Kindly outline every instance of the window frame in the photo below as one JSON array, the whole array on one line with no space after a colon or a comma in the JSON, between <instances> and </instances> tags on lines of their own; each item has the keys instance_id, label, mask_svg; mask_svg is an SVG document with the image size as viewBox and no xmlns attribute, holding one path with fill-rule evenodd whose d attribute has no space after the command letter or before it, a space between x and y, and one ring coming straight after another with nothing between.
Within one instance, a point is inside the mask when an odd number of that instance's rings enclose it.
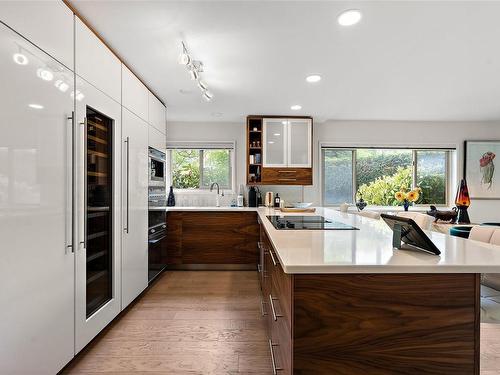
<instances>
[{"instance_id":1,"label":"window frame","mask_svg":"<svg viewBox=\"0 0 500 375\"><path fill-rule=\"evenodd\" d=\"M352 204L356 203L356 196L358 189L356 178L357 172L357 150L363 149L382 150L412 150L412 188L416 188L416 182L418 173L417 168L417 155L419 151L442 151L446 153L445 162L445 204L432 204L438 207L449 207L451 203L450 199L451 197L450 193L451 181L454 175L451 169L451 161L452 153L457 151L455 147L404 147L395 145L391 146L382 146L378 147L368 146L349 147L343 146L336 146L320 143L320 167L321 174L320 178L321 200L323 206L328 207L337 207L342 203L332 204L326 203L325 196L325 169L324 150L333 149L340 151L352 151L352 199ZM415 204L414 207L428 207L430 204ZM387 207L385 206L373 205L370 207ZM390 206L395 209L398 206Z\"/></svg>"},{"instance_id":2,"label":"window frame","mask_svg":"<svg viewBox=\"0 0 500 375\"><path fill-rule=\"evenodd\" d=\"M221 150L227 150L229 153L229 174L228 176L229 186L220 186L220 189L223 189L229 192L235 192L235 186L236 173L235 162L235 157L236 153L235 142L230 143L234 146L229 147L221 145L221 147L204 147L203 143L190 143L186 146L180 147L167 147L166 153L167 169L168 170L167 177L167 182L168 186L173 186L173 180L172 176L173 170L172 155L172 151L181 149L188 150L197 150L199 153L198 158L199 156L200 180L197 188L178 188L174 187L174 191L185 193L204 193L209 192L210 186L203 186L203 165L204 167L203 154L204 151ZM224 145L228 143L224 141ZM213 142L210 143L212 146Z\"/></svg>"}]
</instances>

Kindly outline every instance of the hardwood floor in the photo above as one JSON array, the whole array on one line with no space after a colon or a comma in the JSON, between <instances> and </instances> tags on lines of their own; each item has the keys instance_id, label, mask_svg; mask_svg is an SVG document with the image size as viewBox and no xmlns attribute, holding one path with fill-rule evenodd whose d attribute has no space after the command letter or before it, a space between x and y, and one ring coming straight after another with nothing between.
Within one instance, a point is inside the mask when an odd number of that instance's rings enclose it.
<instances>
[{"instance_id":1,"label":"hardwood floor","mask_svg":"<svg viewBox=\"0 0 500 375\"><path fill-rule=\"evenodd\" d=\"M175 271L165 273L133 306L126 314L116 321L73 362L63 374L106 374L110 375L167 374L171 375L196 374L271 374L270 360L264 322L260 314L259 286L256 272L236 271ZM500 375L500 324L481 324L481 375Z\"/></svg>"},{"instance_id":2,"label":"hardwood floor","mask_svg":"<svg viewBox=\"0 0 500 375\"><path fill-rule=\"evenodd\" d=\"M260 312L260 298L257 272L235 271L174 271L165 273L125 315L115 322L94 342L79 357L63 374L113 374L130 375L135 374L271 374L271 364L264 322Z\"/></svg>"}]
</instances>

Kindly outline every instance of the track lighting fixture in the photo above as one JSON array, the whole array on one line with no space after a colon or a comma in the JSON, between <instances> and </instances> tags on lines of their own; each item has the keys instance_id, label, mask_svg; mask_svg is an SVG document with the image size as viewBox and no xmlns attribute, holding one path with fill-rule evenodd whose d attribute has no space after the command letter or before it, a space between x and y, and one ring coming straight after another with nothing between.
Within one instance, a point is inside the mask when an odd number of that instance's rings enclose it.
<instances>
[{"instance_id":1,"label":"track lighting fixture","mask_svg":"<svg viewBox=\"0 0 500 375\"><path fill-rule=\"evenodd\" d=\"M205 82L201 80L200 73L204 72L203 66L203 62L198 60L193 60L189 53L187 48L184 42L182 40L181 45L182 47L180 56L179 57L179 64L186 66L187 69L192 80L196 81L199 88L200 88L203 98L208 101L211 101L214 95L208 90L208 86Z\"/></svg>"}]
</instances>

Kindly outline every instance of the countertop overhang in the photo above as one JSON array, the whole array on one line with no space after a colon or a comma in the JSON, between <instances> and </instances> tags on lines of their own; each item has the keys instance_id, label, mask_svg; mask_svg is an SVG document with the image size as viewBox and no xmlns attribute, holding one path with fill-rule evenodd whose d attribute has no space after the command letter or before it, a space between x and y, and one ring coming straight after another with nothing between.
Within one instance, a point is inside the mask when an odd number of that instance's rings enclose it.
<instances>
[{"instance_id":1,"label":"countertop overhang","mask_svg":"<svg viewBox=\"0 0 500 375\"><path fill-rule=\"evenodd\" d=\"M441 251L441 255L437 256L419 251L393 249L392 244L392 232L383 220L376 220L327 208L317 208L315 213L282 213L271 208L231 207L162 207L168 211L213 211L256 212L274 248L284 272L292 274L307 274L386 273L500 273L500 247L431 231L425 232ZM266 216L269 215L318 215L359 228L359 230L276 230Z\"/></svg>"}]
</instances>

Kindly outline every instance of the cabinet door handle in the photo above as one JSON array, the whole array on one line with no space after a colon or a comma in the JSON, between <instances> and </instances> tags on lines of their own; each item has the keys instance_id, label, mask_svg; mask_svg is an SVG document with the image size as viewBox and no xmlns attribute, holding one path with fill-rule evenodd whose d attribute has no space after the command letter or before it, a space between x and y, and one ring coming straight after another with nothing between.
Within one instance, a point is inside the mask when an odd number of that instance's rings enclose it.
<instances>
[{"instance_id":1,"label":"cabinet door handle","mask_svg":"<svg viewBox=\"0 0 500 375\"><path fill-rule=\"evenodd\" d=\"M279 170L278 173L297 173L297 171L293 170Z\"/></svg>"},{"instance_id":2,"label":"cabinet door handle","mask_svg":"<svg viewBox=\"0 0 500 375\"><path fill-rule=\"evenodd\" d=\"M66 247L71 250L72 254L75 252L73 244L74 236L76 232L75 227L75 210L76 198L75 200L76 192L76 181L77 175L76 156L76 144L75 117L75 113L73 110L70 118L69 116L67 120L71 120L71 157L72 161L71 166L71 208L70 212L71 218L70 230L71 232L70 237L71 239Z\"/></svg>"},{"instance_id":3,"label":"cabinet door handle","mask_svg":"<svg viewBox=\"0 0 500 375\"><path fill-rule=\"evenodd\" d=\"M295 178L279 178L278 181L297 181L297 179Z\"/></svg>"},{"instance_id":4,"label":"cabinet door handle","mask_svg":"<svg viewBox=\"0 0 500 375\"><path fill-rule=\"evenodd\" d=\"M271 339L268 340L269 344L270 351L271 357L272 367L273 375L277 375L277 371L280 371L284 369L280 368L276 367L274 352L273 348L279 345L277 344L273 344L271 340Z\"/></svg>"},{"instance_id":5,"label":"cabinet door handle","mask_svg":"<svg viewBox=\"0 0 500 375\"><path fill-rule=\"evenodd\" d=\"M284 316L280 314L277 314L275 310L274 303L273 301L278 300L277 298L273 298L270 294L269 297L269 298L271 310L273 316L273 320L276 321L277 321L277 318L282 317Z\"/></svg>"},{"instance_id":6,"label":"cabinet door handle","mask_svg":"<svg viewBox=\"0 0 500 375\"><path fill-rule=\"evenodd\" d=\"M84 137L83 144L84 142L83 154L84 168L83 166L84 180L84 184L83 190L84 188L83 211L83 241L80 241L80 244L82 244L84 249L88 248L87 247L87 222L88 200L88 157L87 152L88 154L88 128L87 117L85 117L83 123L79 123L83 126Z\"/></svg>"},{"instance_id":7,"label":"cabinet door handle","mask_svg":"<svg viewBox=\"0 0 500 375\"><path fill-rule=\"evenodd\" d=\"M272 252L273 251L269 251L270 257L271 255L271 259L272 261L274 266L277 266L278 263L276 261Z\"/></svg>"},{"instance_id":8,"label":"cabinet door handle","mask_svg":"<svg viewBox=\"0 0 500 375\"><path fill-rule=\"evenodd\" d=\"M127 233L129 233L129 174L130 170L129 165L130 157L129 159L130 153L130 147L129 149L130 140L128 135L124 141L124 142L126 146L126 155L127 153L126 162L126 222L124 230Z\"/></svg>"}]
</instances>

